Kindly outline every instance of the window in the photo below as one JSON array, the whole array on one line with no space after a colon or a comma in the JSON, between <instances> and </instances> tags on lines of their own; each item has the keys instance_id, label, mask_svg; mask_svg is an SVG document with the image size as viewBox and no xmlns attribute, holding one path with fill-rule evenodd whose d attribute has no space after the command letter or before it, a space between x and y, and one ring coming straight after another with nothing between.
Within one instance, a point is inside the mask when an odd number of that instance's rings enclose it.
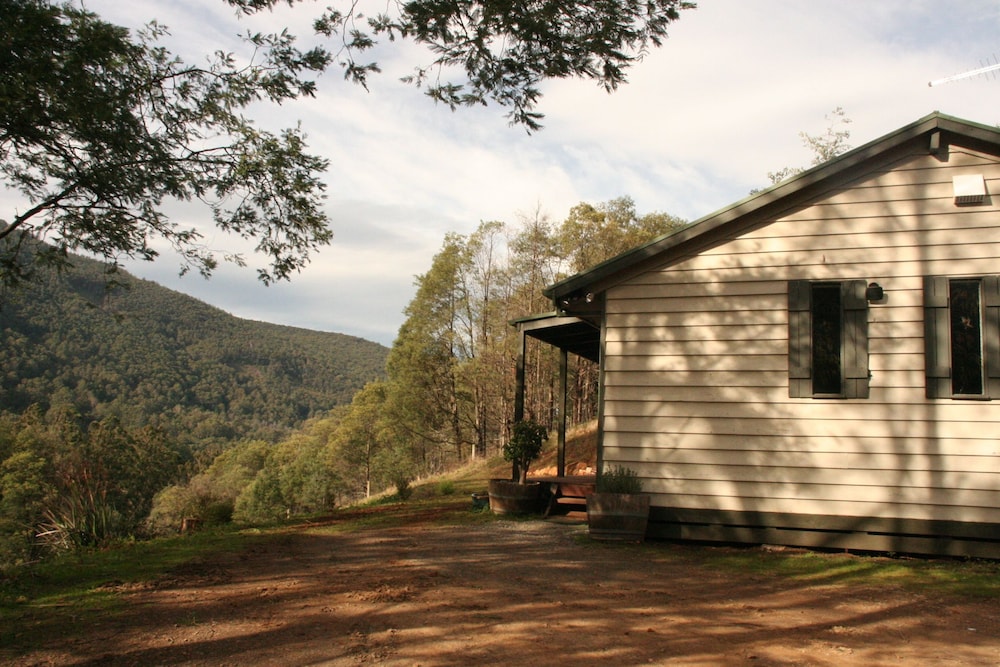
<instances>
[{"instance_id":1,"label":"window","mask_svg":"<svg viewBox=\"0 0 1000 667\"><path fill-rule=\"evenodd\" d=\"M1000 276L955 278L943 277L926 277L924 283L926 394L928 398L1000 399Z\"/></svg>"},{"instance_id":2,"label":"window","mask_svg":"<svg viewBox=\"0 0 1000 667\"><path fill-rule=\"evenodd\" d=\"M788 287L789 329L789 396L800 398L867 398L869 394L868 341L868 305L865 297L866 281L861 280L843 281L790 281Z\"/></svg>"}]
</instances>

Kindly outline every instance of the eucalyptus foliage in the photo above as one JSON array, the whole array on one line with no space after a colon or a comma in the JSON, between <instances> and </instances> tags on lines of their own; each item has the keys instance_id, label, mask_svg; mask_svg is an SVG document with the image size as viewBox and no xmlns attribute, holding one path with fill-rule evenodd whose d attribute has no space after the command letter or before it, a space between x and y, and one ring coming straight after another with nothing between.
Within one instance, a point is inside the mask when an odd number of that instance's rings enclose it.
<instances>
[{"instance_id":1,"label":"eucalyptus foliage","mask_svg":"<svg viewBox=\"0 0 1000 667\"><path fill-rule=\"evenodd\" d=\"M209 275L222 257L243 265L242 255L214 250L204 245L201 231L171 222L162 207L170 201L201 200L211 209L217 228L256 242L256 251L270 259L257 273L264 283L288 278L307 263L310 253L332 239L322 207L324 186L319 177L328 161L307 153L303 132L297 126L276 134L257 128L244 112L257 101L280 102L315 93L315 84L302 76L326 68L329 56L321 50L299 51L289 33L248 35L256 54L249 64L240 63L232 54L216 52L204 66L188 65L158 43L167 30L153 21L135 35L73 5L40 0L0 0L0 147L0 176L2 184L20 193L29 202L25 208L7 213L7 224L0 222L0 285L15 285L29 278L38 264L67 265L69 251L87 251L115 265L120 257L155 258L154 239L166 240L182 258L183 268ZM37 239L48 242L44 247L32 247Z\"/></svg>"},{"instance_id":2,"label":"eucalyptus foliage","mask_svg":"<svg viewBox=\"0 0 1000 667\"><path fill-rule=\"evenodd\" d=\"M425 89L428 96L453 108L496 102L508 110L510 123L538 130L543 115L535 110L541 95L540 84L547 79L576 77L593 80L610 93L627 80L627 69L665 39L669 24L679 18L680 11L696 5L682 0L591 0L571 2L560 0L415 0L374 5L377 13L365 15L358 1L328 8L313 22L317 32L335 39L336 52L330 55L340 63L345 77L366 86L369 75L381 71L377 62L362 60L362 55L379 45L379 39L409 39L428 48L431 54L429 61L417 65L405 81ZM295 4L300 0L226 0L248 14L283 3Z\"/></svg>"},{"instance_id":3,"label":"eucalyptus foliage","mask_svg":"<svg viewBox=\"0 0 1000 667\"><path fill-rule=\"evenodd\" d=\"M187 64L160 44L168 29L154 21L134 34L73 3L50 0L0 0L0 179L0 183L25 197L25 207L0 213L0 286L16 285L32 278L38 264L67 265L70 251L85 251L105 259L113 271L123 257L151 260L158 256L157 241L166 241L181 258L181 270L210 275L221 259L244 265L247 259L238 252L206 246L203 230L178 224L163 211L170 202L199 200L210 208L216 228L252 242L269 263L257 271L263 283L287 279L307 264L312 253L330 242L321 177L329 162L308 152L300 126L273 133L257 127L245 113L255 102L278 103L315 94L316 84L309 77L338 62L347 79L366 87L370 75L380 71L379 63L362 59L383 40L409 39L428 48L430 56L403 79L452 108L496 103L507 109L511 123L536 131L543 116L536 109L545 79L576 77L593 80L610 92L626 81L626 70L666 37L668 25L694 3L677 0L609 0L574 2L558 0L419 0L376 5L374 14L364 14L359 1L326 8L313 22L314 31L332 45L301 51L288 31L246 34L250 61L217 51L202 65ZM225 0L245 14L272 9L280 0Z\"/></svg>"}]
</instances>

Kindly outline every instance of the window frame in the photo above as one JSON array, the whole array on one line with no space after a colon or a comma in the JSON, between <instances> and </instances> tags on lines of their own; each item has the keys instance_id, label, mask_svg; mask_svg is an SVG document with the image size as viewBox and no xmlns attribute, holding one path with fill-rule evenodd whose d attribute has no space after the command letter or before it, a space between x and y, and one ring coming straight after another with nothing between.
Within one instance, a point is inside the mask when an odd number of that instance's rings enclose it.
<instances>
[{"instance_id":1,"label":"window frame","mask_svg":"<svg viewBox=\"0 0 1000 667\"><path fill-rule=\"evenodd\" d=\"M930 399L943 398L958 400L1000 400L1000 275L950 275L945 276L924 276L923 287L926 397ZM976 280L980 282L980 321L982 344L983 394L955 394L953 390L952 366L950 288L952 280Z\"/></svg>"},{"instance_id":2,"label":"window frame","mask_svg":"<svg viewBox=\"0 0 1000 667\"><path fill-rule=\"evenodd\" d=\"M868 282L864 280L793 280L788 282L788 320L789 398L839 399L868 398L870 394L870 375L868 341L868 303L865 292ZM840 285L841 317L841 390L840 394L818 393L813 390L814 376L813 372L812 289L814 285L827 285L836 284Z\"/></svg>"}]
</instances>

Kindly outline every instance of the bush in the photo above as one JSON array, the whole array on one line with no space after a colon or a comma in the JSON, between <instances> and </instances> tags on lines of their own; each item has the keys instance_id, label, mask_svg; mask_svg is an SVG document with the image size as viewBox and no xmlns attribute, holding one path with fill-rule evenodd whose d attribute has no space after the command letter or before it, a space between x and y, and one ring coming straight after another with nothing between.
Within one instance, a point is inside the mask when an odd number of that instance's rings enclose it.
<instances>
[{"instance_id":1,"label":"bush","mask_svg":"<svg viewBox=\"0 0 1000 667\"><path fill-rule=\"evenodd\" d=\"M199 505L198 498L188 487L175 485L161 490L154 498L152 510L146 521L146 529L155 535L163 535L175 533L180 529L182 518L199 515Z\"/></svg>"},{"instance_id":2,"label":"bush","mask_svg":"<svg viewBox=\"0 0 1000 667\"><path fill-rule=\"evenodd\" d=\"M236 499L234 506L233 520L239 523L248 524L265 524L280 520L288 517L289 509L281 492L277 470L265 466L257 475L251 484L243 490Z\"/></svg>"},{"instance_id":3,"label":"bush","mask_svg":"<svg viewBox=\"0 0 1000 667\"><path fill-rule=\"evenodd\" d=\"M503 453L505 461L512 462L518 474L518 482L522 484L526 483L526 478L529 466L540 454L544 443L547 437L547 429L542 425L530 420L523 420L515 423L513 427L511 438L503 447Z\"/></svg>"},{"instance_id":4,"label":"bush","mask_svg":"<svg viewBox=\"0 0 1000 667\"><path fill-rule=\"evenodd\" d=\"M394 481L394 485L396 489L396 494L400 501L407 501L413 494L413 489L408 478L402 477L397 477Z\"/></svg>"},{"instance_id":5,"label":"bush","mask_svg":"<svg viewBox=\"0 0 1000 667\"><path fill-rule=\"evenodd\" d=\"M456 488L454 482L450 480L445 480L438 483L437 487L437 491L439 495L443 495L447 496L455 494Z\"/></svg>"},{"instance_id":6,"label":"bush","mask_svg":"<svg viewBox=\"0 0 1000 667\"><path fill-rule=\"evenodd\" d=\"M601 493L636 494L642 492L642 482L635 471L621 466L615 466L605 470L599 478L597 485L597 491Z\"/></svg>"},{"instance_id":7,"label":"bush","mask_svg":"<svg viewBox=\"0 0 1000 667\"><path fill-rule=\"evenodd\" d=\"M222 525L231 523L233 519L235 501L227 500L218 500L213 502L208 503L204 508L202 517L207 525Z\"/></svg>"}]
</instances>

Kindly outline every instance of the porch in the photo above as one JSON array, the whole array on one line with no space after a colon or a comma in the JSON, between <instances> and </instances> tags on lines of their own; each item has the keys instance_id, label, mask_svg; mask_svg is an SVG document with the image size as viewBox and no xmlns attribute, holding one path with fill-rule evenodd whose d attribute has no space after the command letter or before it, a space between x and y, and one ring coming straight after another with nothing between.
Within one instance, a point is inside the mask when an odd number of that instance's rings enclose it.
<instances>
[{"instance_id":1,"label":"porch","mask_svg":"<svg viewBox=\"0 0 1000 667\"><path fill-rule=\"evenodd\" d=\"M562 495L567 498L585 497L570 494L581 493L588 483L587 478L596 483L596 476L567 474L566 465L566 440L568 397L568 354L572 352L578 356L596 363L600 362L601 343L600 326L587 320L554 312L527 317L512 321L512 325L517 327L519 334L519 347L516 370L516 387L514 405L514 422L523 420L525 416L525 364L527 339L530 337L555 347L560 351L558 398L557 441L557 460L555 474L546 476L557 486L556 491L561 492L564 483L568 493ZM601 426L599 417L596 469L600 468L600 444ZM583 486L575 485L568 480L578 480Z\"/></svg>"}]
</instances>

